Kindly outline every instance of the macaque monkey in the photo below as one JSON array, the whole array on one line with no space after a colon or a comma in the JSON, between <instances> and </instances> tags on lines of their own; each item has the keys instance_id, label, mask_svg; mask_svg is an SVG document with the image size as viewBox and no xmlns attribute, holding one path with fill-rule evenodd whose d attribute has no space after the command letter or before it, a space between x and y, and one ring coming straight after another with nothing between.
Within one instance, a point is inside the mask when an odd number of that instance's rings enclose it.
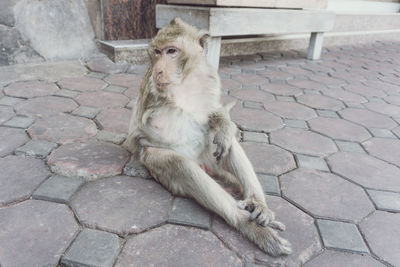
<instances>
[{"instance_id":1,"label":"macaque monkey","mask_svg":"<svg viewBox=\"0 0 400 267\"><path fill-rule=\"evenodd\" d=\"M175 195L191 197L203 206L219 215L230 225L239 231L263 250L273 256L291 254L291 246L288 241L280 237L275 229L284 230L284 225L274 219L274 214L267 206L261 185L251 164L235 137L236 125L230 120L229 111L234 104L222 106L220 102L220 94L221 88L219 75L215 69L209 65L205 57L208 35L176 18L167 26L160 30L149 46L150 64L141 84L139 95L133 110L127 142L128 149L146 166L153 177ZM232 184L238 184L242 189L242 200L237 200L211 177L219 177Z\"/></svg>"}]
</instances>

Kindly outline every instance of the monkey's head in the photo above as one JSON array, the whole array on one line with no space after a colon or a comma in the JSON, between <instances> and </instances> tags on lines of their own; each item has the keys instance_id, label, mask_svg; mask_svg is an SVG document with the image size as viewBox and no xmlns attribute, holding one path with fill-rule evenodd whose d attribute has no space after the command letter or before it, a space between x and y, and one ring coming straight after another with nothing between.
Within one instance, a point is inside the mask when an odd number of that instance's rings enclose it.
<instances>
[{"instance_id":1,"label":"monkey's head","mask_svg":"<svg viewBox=\"0 0 400 267\"><path fill-rule=\"evenodd\" d=\"M206 45L207 40L209 36L206 32L200 31L194 27L187 24L178 18L175 18L165 27L161 29L153 39L148 50L152 66L152 79L158 91L164 91L169 87L175 85L179 85L191 71L194 66L198 65L199 61L204 60L203 51Z\"/></svg>"}]
</instances>

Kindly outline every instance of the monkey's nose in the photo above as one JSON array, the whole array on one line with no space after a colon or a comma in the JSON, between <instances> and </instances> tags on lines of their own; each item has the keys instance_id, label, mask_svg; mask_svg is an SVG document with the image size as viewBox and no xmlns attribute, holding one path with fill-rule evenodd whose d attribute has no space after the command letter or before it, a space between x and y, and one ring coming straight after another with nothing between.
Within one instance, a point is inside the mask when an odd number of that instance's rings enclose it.
<instances>
[{"instance_id":1,"label":"monkey's nose","mask_svg":"<svg viewBox=\"0 0 400 267\"><path fill-rule=\"evenodd\" d=\"M157 71L157 79L161 78L161 75L164 73L162 72L164 71L161 70Z\"/></svg>"}]
</instances>

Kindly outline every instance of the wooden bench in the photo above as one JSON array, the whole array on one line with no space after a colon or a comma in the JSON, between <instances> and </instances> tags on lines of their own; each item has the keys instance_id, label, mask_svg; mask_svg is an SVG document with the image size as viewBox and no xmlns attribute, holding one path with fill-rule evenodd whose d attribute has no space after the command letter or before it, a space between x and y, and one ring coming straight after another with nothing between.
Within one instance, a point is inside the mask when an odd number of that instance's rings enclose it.
<instances>
[{"instance_id":1,"label":"wooden bench","mask_svg":"<svg viewBox=\"0 0 400 267\"><path fill-rule=\"evenodd\" d=\"M201 29L205 29L209 31L211 38L209 44L207 57L211 64L218 69L221 45L221 37L226 36L236 36L253 35L276 34L307 33L311 32L307 58L313 60L319 59L321 54L324 32L330 31L334 25L335 14L329 11L316 9L312 10L302 9L271 9L261 8L205 7L178 5L156 5L156 27L161 28L167 25L173 18L178 17L191 24Z\"/></svg>"}]
</instances>

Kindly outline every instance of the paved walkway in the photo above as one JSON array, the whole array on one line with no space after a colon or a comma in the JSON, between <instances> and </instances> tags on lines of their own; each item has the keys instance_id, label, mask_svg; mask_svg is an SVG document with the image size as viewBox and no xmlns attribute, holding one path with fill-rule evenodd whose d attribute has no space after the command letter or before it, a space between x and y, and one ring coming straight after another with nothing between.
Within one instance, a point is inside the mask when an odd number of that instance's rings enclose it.
<instances>
[{"instance_id":1,"label":"paved walkway","mask_svg":"<svg viewBox=\"0 0 400 267\"><path fill-rule=\"evenodd\" d=\"M240 58L223 58L220 71L226 101L236 98L242 100L232 111L232 117L241 129L241 139L263 185L269 205L277 213L277 219L285 223L288 229L281 234L292 242L294 251L289 257L272 258L262 252L215 216L188 199L175 198L149 177L145 169L130 159L130 154L120 146L126 136L132 100L136 97L144 66L116 65L103 58L92 59L84 66L78 62L65 62L40 65L0 67L0 266L113 266L317 266L400 266L400 43L377 44L359 47L333 48L324 52L322 61L314 62L304 60L304 52L269 54Z\"/></svg>"}]
</instances>

